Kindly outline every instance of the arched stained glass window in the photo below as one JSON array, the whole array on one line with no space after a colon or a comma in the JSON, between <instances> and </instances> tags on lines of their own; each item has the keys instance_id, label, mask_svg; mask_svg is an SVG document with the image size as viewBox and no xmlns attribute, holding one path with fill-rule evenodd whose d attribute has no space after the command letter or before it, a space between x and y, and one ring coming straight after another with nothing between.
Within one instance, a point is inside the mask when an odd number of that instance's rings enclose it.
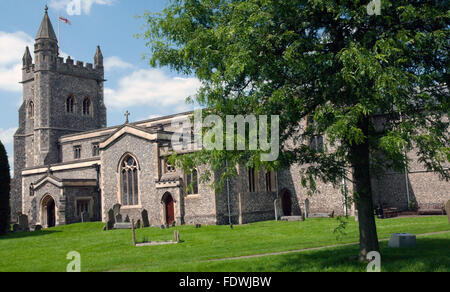
<instances>
[{"instance_id":1,"label":"arched stained glass window","mask_svg":"<svg viewBox=\"0 0 450 292\"><path fill-rule=\"evenodd\" d=\"M123 160L121 166L122 202L122 206L134 206L139 204L138 187L138 171L137 162L132 156L128 155Z\"/></svg>"}]
</instances>

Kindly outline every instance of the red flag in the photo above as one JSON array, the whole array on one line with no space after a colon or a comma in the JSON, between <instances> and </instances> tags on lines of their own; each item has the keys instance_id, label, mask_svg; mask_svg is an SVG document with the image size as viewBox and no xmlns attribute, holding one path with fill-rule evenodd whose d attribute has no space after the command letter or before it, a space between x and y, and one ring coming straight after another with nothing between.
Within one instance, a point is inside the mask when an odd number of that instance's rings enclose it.
<instances>
[{"instance_id":1,"label":"red flag","mask_svg":"<svg viewBox=\"0 0 450 292\"><path fill-rule=\"evenodd\" d=\"M59 19L60 20L66 23L67 24L71 25L71 22L67 19L63 17L60 16Z\"/></svg>"}]
</instances>

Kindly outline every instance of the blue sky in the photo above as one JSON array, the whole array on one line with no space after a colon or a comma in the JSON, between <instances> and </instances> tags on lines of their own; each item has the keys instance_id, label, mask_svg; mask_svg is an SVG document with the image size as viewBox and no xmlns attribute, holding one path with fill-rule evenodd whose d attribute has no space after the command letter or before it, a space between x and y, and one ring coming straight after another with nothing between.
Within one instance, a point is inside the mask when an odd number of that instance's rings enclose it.
<instances>
[{"instance_id":1,"label":"blue sky","mask_svg":"<svg viewBox=\"0 0 450 292\"><path fill-rule=\"evenodd\" d=\"M0 139L7 149L12 164L13 145L12 137L19 121L17 112L22 100L21 87L19 83L21 76L21 61L26 45L30 46L31 51L37 31L43 17L45 4L49 5L49 14L56 33L58 29L57 19L59 14L69 19L73 25L61 24L60 46L64 56L70 55L72 59L92 63L97 44L101 46L105 61L105 99L108 110L108 127L123 123L125 110L131 111L131 122L158 116L182 112L193 108L184 102L186 97L194 94L199 85L197 78L179 75L164 68L151 68L141 56L149 50L145 47L145 40L135 39L134 34L142 32L143 19L136 19L135 15L142 15L146 10L154 12L161 11L166 4L166 0L3 0L0 3L0 98L1 102L0 127ZM76 9L78 1L81 9Z\"/></svg>"}]
</instances>

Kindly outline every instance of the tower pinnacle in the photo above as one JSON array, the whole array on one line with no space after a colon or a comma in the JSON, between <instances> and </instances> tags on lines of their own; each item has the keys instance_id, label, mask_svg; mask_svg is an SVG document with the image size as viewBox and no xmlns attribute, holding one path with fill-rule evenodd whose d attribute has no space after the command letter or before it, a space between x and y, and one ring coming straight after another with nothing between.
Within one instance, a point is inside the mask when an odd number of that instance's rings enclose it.
<instances>
[{"instance_id":1,"label":"tower pinnacle","mask_svg":"<svg viewBox=\"0 0 450 292\"><path fill-rule=\"evenodd\" d=\"M53 28L52 24L48 15L48 8L46 5L45 10L45 14L36 37L36 40L43 39L49 39L57 41L57 38Z\"/></svg>"}]
</instances>

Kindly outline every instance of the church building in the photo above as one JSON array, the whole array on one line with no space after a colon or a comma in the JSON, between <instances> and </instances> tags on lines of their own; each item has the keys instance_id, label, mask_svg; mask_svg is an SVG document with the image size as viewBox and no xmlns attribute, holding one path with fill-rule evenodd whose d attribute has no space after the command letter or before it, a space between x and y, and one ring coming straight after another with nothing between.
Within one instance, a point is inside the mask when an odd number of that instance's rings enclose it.
<instances>
[{"instance_id":1,"label":"church building","mask_svg":"<svg viewBox=\"0 0 450 292\"><path fill-rule=\"evenodd\" d=\"M11 197L13 219L20 213L27 215L31 224L47 227L81 222L81 214L87 212L90 220L106 222L109 210L116 204L122 204L121 214L136 220L141 218L141 212L147 211L151 225L174 224L240 224L259 221L272 220L276 217L317 213L354 215L354 207L346 202L345 193L351 194L352 188L350 181L344 181L339 188L319 183L320 194L310 197L307 190L301 185L299 166L274 173L238 167L239 176L220 192L199 181L202 167L187 174L171 165L165 157L172 152L171 137L175 130L171 121L188 117L193 113L185 113L132 123L127 122L122 125L107 127L107 111L104 101L104 69L101 48L97 47L93 63L76 62L69 57L65 59L59 56L58 41L48 14L47 9L35 39L34 50L34 60L27 46L23 59L23 103L19 110L19 126L14 138L14 178ZM414 164L411 173L388 173L382 178L373 178L374 203L406 210L410 202L415 201L419 207L426 208L443 205L449 198L449 183L439 180L438 176L425 170L418 164ZM318 148L323 143L323 139L313 144ZM192 181L194 187L186 188Z\"/></svg>"}]
</instances>

